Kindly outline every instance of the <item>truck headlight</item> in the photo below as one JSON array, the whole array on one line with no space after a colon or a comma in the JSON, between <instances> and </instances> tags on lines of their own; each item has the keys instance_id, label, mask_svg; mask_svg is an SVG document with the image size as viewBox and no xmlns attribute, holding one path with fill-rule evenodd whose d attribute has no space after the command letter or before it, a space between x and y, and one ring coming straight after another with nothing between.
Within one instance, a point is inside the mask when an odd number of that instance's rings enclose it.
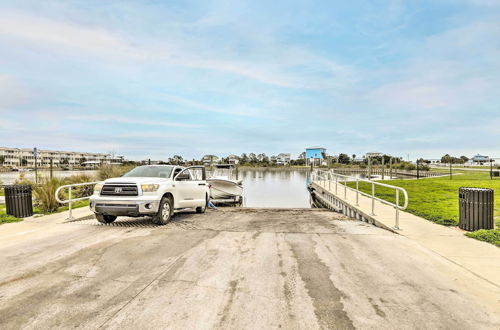
<instances>
[{"instance_id":1,"label":"truck headlight","mask_svg":"<svg viewBox=\"0 0 500 330\"><path fill-rule=\"evenodd\" d=\"M159 184L145 184L141 185L142 192L154 192L158 190L159 188Z\"/></svg>"},{"instance_id":2,"label":"truck headlight","mask_svg":"<svg viewBox=\"0 0 500 330\"><path fill-rule=\"evenodd\" d=\"M104 184L99 184L99 183L95 185L94 188L94 193L95 193L99 194L102 189L103 185Z\"/></svg>"}]
</instances>

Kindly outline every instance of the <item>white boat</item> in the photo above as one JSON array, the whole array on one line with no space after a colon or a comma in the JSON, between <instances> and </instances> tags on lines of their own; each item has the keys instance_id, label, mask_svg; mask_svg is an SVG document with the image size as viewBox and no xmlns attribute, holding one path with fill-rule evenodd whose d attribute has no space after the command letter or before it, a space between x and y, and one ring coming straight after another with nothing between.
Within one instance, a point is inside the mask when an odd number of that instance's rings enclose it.
<instances>
[{"instance_id":1,"label":"white boat","mask_svg":"<svg viewBox=\"0 0 500 330\"><path fill-rule=\"evenodd\" d=\"M233 200L238 201L243 192L242 180L236 180L233 175L234 165L230 164L218 164L214 165L215 169L211 176L207 180L209 185L210 193L210 197L215 200L226 199L235 199Z\"/></svg>"}]
</instances>

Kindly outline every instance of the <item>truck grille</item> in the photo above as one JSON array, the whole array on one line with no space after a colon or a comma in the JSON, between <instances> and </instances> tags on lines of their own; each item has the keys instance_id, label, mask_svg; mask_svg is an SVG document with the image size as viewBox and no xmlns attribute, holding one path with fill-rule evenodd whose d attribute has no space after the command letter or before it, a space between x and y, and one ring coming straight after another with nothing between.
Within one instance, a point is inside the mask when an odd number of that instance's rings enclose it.
<instances>
[{"instance_id":1,"label":"truck grille","mask_svg":"<svg viewBox=\"0 0 500 330\"><path fill-rule=\"evenodd\" d=\"M133 184L105 184L102 189L101 191L101 195L110 196L137 196L138 194L138 190L137 185Z\"/></svg>"}]
</instances>

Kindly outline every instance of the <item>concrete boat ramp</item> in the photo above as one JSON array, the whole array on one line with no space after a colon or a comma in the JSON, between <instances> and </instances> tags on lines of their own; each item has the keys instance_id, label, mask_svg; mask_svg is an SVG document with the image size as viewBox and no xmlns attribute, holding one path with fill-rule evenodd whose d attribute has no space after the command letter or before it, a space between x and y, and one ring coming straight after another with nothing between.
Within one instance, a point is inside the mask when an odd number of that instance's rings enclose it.
<instances>
[{"instance_id":1,"label":"concrete boat ramp","mask_svg":"<svg viewBox=\"0 0 500 330\"><path fill-rule=\"evenodd\" d=\"M102 225L90 217L87 209L79 209L74 212L79 221L64 222L65 213L0 226L0 323L2 329L36 328L185 329L494 329L500 328L499 311L499 288L405 237L334 212L316 209L250 209L238 208L210 211L202 215L189 213L177 215L171 223L162 227L152 225L147 218L124 218L111 225Z\"/></svg>"}]
</instances>

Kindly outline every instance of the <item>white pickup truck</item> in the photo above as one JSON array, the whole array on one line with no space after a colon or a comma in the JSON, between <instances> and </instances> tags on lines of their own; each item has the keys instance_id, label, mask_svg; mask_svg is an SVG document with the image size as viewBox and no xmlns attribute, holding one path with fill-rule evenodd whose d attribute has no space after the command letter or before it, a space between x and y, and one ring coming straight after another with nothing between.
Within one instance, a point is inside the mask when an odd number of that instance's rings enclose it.
<instances>
[{"instance_id":1,"label":"white pickup truck","mask_svg":"<svg viewBox=\"0 0 500 330\"><path fill-rule=\"evenodd\" d=\"M110 223L116 220L117 216L137 217L142 216L151 216L153 223L161 225L168 223L177 209L195 208L198 213L205 212L208 201L209 192L206 180L205 170L203 166L184 167L168 165L148 165L137 167L120 177L108 179L96 185L93 194L90 198L90 208L95 214L98 221L102 223ZM202 173L194 173L200 170ZM202 174L197 176L193 174Z\"/></svg>"}]
</instances>

